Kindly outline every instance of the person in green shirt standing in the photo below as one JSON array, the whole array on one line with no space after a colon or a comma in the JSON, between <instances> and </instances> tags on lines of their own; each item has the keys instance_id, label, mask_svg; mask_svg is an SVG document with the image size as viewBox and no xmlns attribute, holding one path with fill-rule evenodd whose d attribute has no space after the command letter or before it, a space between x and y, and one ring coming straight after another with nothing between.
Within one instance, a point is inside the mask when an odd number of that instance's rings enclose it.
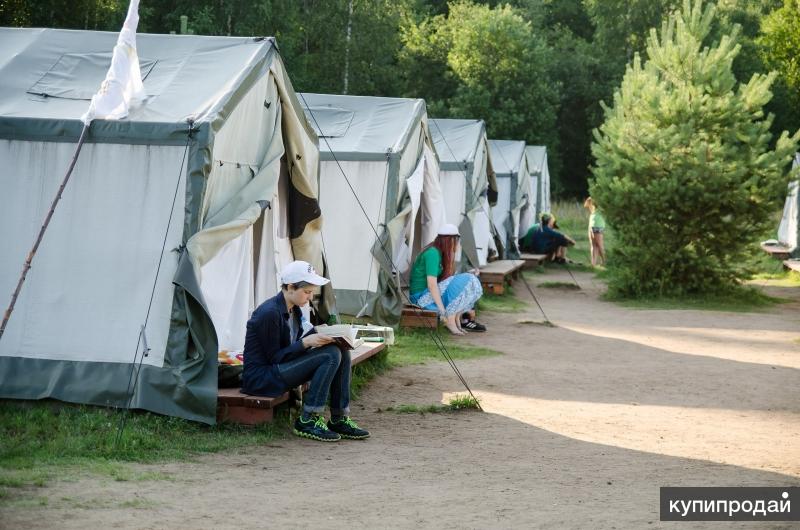
<instances>
[{"instance_id":1,"label":"person in green shirt standing","mask_svg":"<svg viewBox=\"0 0 800 530\"><path fill-rule=\"evenodd\" d=\"M483 293L482 286L476 275L471 273L454 274L455 264L455 257L459 236L457 226L450 224L446 224L441 227L435 240L419 253L412 266L410 277L410 298L412 303L427 310L438 311L440 317L450 332L455 335L464 335L463 329L473 331L485 331L486 327L474 321L471 310Z\"/></svg>"},{"instance_id":2,"label":"person in green shirt standing","mask_svg":"<svg viewBox=\"0 0 800 530\"><path fill-rule=\"evenodd\" d=\"M599 264L605 265L604 237L605 225L605 220L591 197L588 197L584 203L584 207L588 209L590 213L589 222L589 229L588 233L591 246L590 250L591 262L593 268Z\"/></svg>"}]
</instances>

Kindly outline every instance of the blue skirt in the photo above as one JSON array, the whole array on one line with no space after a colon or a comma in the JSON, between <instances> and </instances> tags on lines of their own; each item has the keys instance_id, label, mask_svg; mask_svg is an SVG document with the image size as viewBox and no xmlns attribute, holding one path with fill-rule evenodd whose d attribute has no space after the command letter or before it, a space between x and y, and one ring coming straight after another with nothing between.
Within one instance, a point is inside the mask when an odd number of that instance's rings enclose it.
<instances>
[{"instance_id":1,"label":"blue skirt","mask_svg":"<svg viewBox=\"0 0 800 530\"><path fill-rule=\"evenodd\" d=\"M461 273L450 277L438 283L440 293L445 310L445 315L449 316L465 312L472 309L483 293L482 286L479 280L475 275L468 273ZM410 297L413 303L427 310L439 311L429 290L426 289L417 293L412 293Z\"/></svg>"}]
</instances>

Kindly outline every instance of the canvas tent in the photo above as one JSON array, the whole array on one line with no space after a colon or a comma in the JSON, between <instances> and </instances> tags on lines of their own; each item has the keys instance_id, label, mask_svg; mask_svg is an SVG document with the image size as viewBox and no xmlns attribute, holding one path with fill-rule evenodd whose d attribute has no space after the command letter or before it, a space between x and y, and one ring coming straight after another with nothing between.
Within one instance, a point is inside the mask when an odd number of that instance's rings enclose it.
<instances>
[{"instance_id":1,"label":"canvas tent","mask_svg":"<svg viewBox=\"0 0 800 530\"><path fill-rule=\"evenodd\" d=\"M787 248L792 258L800 258L800 180L796 179L790 182L781 220L778 229L778 239L779 243ZM800 153L796 153L793 165L793 170L800 171Z\"/></svg>"},{"instance_id":2,"label":"canvas tent","mask_svg":"<svg viewBox=\"0 0 800 530\"><path fill-rule=\"evenodd\" d=\"M277 270L293 258L308 260L323 271L317 189L318 152L316 135L308 125L272 39L155 35L138 35L138 52L148 99L121 121L94 120L69 184L38 253L0 346L0 398L47 399L124 407L134 351L147 317L146 338L151 351L144 360L131 407L212 423L215 419L218 350L242 348L245 323L254 304L277 291ZM8 301L25 257L73 153L82 125L79 119L107 72L117 33L39 29L0 29L0 206L0 299ZM150 300L169 216L173 215L152 304Z\"/></svg>"},{"instance_id":3,"label":"canvas tent","mask_svg":"<svg viewBox=\"0 0 800 530\"><path fill-rule=\"evenodd\" d=\"M422 99L415 99L330 95L303 93L301 100L320 138L320 203L327 216L322 230L326 257L339 313L369 315L379 322L392 323L399 319L402 304L401 283L419 249L433 240L445 216L439 181L439 164L428 129L426 105ZM369 222L362 211L362 205L369 217ZM375 230L381 238L376 242Z\"/></svg>"},{"instance_id":4,"label":"canvas tent","mask_svg":"<svg viewBox=\"0 0 800 530\"><path fill-rule=\"evenodd\" d=\"M550 192L550 177L548 163L547 150L546 146L540 146L530 145L526 147L526 157L533 187L536 192L532 192L532 197L536 197L535 204L535 217L537 217L542 213L551 211Z\"/></svg>"},{"instance_id":5,"label":"canvas tent","mask_svg":"<svg viewBox=\"0 0 800 530\"><path fill-rule=\"evenodd\" d=\"M490 250L496 253L494 238L496 232L491 217L490 195L494 204L497 194L497 185L489 154L484 120L444 119L431 119L431 132L441 165L441 185L444 197L447 222L458 226L461 234L461 247L466 260L462 260L462 267L478 267L486 265Z\"/></svg>"},{"instance_id":6,"label":"canvas tent","mask_svg":"<svg viewBox=\"0 0 800 530\"><path fill-rule=\"evenodd\" d=\"M494 222L506 250L504 258L512 259L519 257L518 241L519 235L535 222L535 198L531 197L531 183L525 151L526 146L524 141L502 140L489 140L490 154L495 172L498 189L498 197L497 204L492 210Z\"/></svg>"}]
</instances>

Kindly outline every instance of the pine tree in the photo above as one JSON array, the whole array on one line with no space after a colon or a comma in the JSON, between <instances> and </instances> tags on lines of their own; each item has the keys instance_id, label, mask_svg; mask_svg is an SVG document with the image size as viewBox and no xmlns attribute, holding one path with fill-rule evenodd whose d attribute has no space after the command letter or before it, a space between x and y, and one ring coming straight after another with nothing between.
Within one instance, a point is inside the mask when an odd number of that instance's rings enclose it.
<instances>
[{"instance_id":1,"label":"pine tree","mask_svg":"<svg viewBox=\"0 0 800 530\"><path fill-rule=\"evenodd\" d=\"M595 133L592 151L596 159L590 191L616 232L619 240L611 262L610 289L623 296L668 295L706 292L736 286L744 273L739 265L768 225L789 180L788 165L800 139L800 132L790 137L785 131L770 150L772 116L764 116L763 106L770 100L774 74L755 74L747 83L737 83L731 66L741 47L737 43L739 27L713 44L706 46L716 7L698 0L684 0L682 11L674 13L662 25L660 33L651 29L644 66L638 54L628 68L611 107L604 106L605 122Z\"/></svg>"}]
</instances>

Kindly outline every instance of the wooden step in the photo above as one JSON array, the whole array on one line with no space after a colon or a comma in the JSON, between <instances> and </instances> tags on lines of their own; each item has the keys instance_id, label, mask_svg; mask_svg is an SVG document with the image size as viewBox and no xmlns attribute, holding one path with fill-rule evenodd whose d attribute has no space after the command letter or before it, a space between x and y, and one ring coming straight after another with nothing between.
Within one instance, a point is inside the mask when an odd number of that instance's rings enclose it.
<instances>
[{"instance_id":1,"label":"wooden step","mask_svg":"<svg viewBox=\"0 0 800 530\"><path fill-rule=\"evenodd\" d=\"M532 268L541 265L546 259L546 255L538 254L532 254L524 253L520 255L520 259L525 261L524 268Z\"/></svg>"},{"instance_id":2,"label":"wooden step","mask_svg":"<svg viewBox=\"0 0 800 530\"><path fill-rule=\"evenodd\" d=\"M400 327L406 327L417 328L436 329L439 321L438 316L438 312L423 309L416 306L409 305L405 305L402 310L401 314Z\"/></svg>"},{"instance_id":3,"label":"wooden step","mask_svg":"<svg viewBox=\"0 0 800 530\"><path fill-rule=\"evenodd\" d=\"M761 243L761 247L766 253L770 254L773 258L783 260L787 260L790 256L790 250L788 247L781 245L768 245L764 243Z\"/></svg>"},{"instance_id":4,"label":"wooden step","mask_svg":"<svg viewBox=\"0 0 800 530\"><path fill-rule=\"evenodd\" d=\"M480 280L484 290L494 294L503 294L505 290L506 285L510 285L514 278L518 278L522 269L525 265L525 260L500 260L489 263L480 269Z\"/></svg>"},{"instance_id":5,"label":"wooden step","mask_svg":"<svg viewBox=\"0 0 800 530\"><path fill-rule=\"evenodd\" d=\"M386 343L364 343L362 346L351 351L351 365L355 366L378 354L386 349Z\"/></svg>"},{"instance_id":6,"label":"wooden step","mask_svg":"<svg viewBox=\"0 0 800 530\"><path fill-rule=\"evenodd\" d=\"M783 261L783 265L785 269L800 273L800 260L794 259L790 259L792 260L787 260Z\"/></svg>"},{"instance_id":7,"label":"wooden step","mask_svg":"<svg viewBox=\"0 0 800 530\"><path fill-rule=\"evenodd\" d=\"M242 393L239 388L219 388L218 392L217 407L217 421L237 423L248 425L255 425L271 421L274 417L274 409L279 405L288 401L290 397L289 391L277 397L254 396ZM354 366L378 354L386 348L385 343L366 343L360 347L350 352L352 365ZM308 388L308 382L304 385L304 390Z\"/></svg>"}]
</instances>

